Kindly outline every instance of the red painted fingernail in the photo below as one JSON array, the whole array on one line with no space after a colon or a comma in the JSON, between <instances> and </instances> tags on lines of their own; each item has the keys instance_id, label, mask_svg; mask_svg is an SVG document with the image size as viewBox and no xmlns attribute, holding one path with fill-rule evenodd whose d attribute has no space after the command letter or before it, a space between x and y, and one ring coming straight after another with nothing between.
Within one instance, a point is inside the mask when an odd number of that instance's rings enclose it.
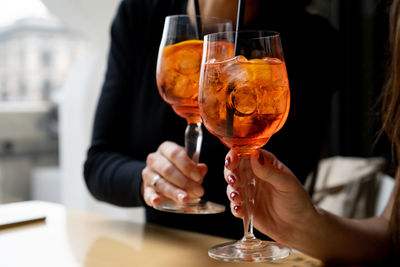
<instances>
[{"instance_id":1,"label":"red painted fingernail","mask_svg":"<svg viewBox=\"0 0 400 267\"><path fill-rule=\"evenodd\" d=\"M237 197L238 193L234 192L231 192L230 196L233 201L236 197Z\"/></svg>"},{"instance_id":2,"label":"red painted fingernail","mask_svg":"<svg viewBox=\"0 0 400 267\"><path fill-rule=\"evenodd\" d=\"M233 175L229 175L228 177L228 181L232 186L236 181L236 179Z\"/></svg>"},{"instance_id":3,"label":"red painted fingernail","mask_svg":"<svg viewBox=\"0 0 400 267\"><path fill-rule=\"evenodd\" d=\"M159 197L155 196L153 196L150 201L152 201L150 202L154 205L158 203L155 203L158 201Z\"/></svg>"},{"instance_id":4,"label":"red painted fingernail","mask_svg":"<svg viewBox=\"0 0 400 267\"><path fill-rule=\"evenodd\" d=\"M262 153L260 151L259 155L258 160L260 164L260 165L264 165L264 158Z\"/></svg>"},{"instance_id":5,"label":"red painted fingernail","mask_svg":"<svg viewBox=\"0 0 400 267\"><path fill-rule=\"evenodd\" d=\"M178 200L182 203L183 203L186 196L184 194L180 193L178 195Z\"/></svg>"},{"instance_id":6,"label":"red painted fingernail","mask_svg":"<svg viewBox=\"0 0 400 267\"><path fill-rule=\"evenodd\" d=\"M229 166L231 162L231 158L229 157L227 157L225 161L225 167L228 167Z\"/></svg>"},{"instance_id":7,"label":"red painted fingernail","mask_svg":"<svg viewBox=\"0 0 400 267\"><path fill-rule=\"evenodd\" d=\"M241 207L239 205L235 205L233 208L236 213L240 210Z\"/></svg>"}]
</instances>

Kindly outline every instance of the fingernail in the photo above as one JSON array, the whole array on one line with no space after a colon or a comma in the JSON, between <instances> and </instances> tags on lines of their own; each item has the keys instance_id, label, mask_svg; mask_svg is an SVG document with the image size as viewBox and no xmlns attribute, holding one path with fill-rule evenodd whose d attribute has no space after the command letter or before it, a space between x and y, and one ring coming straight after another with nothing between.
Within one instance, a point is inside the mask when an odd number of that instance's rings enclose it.
<instances>
[{"instance_id":1,"label":"fingernail","mask_svg":"<svg viewBox=\"0 0 400 267\"><path fill-rule=\"evenodd\" d=\"M231 158L229 157L227 157L225 161L225 167L228 167L229 166L231 162Z\"/></svg>"},{"instance_id":2,"label":"fingernail","mask_svg":"<svg viewBox=\"0 0 400 267\"><path fill-rule=\"evenodd\" d=\"M150 200L153 205L155 204L156 197L154 195Z\"/></svg>"},{"instance_id":3,"label":"fingernail","mask_svg":"<svg viewBox=\"0 0 400 267\"><path fill-rule=\"evenodd\" d=\"M197 196L202 196L204 192L204 190L200 187L194 187L193 189L193 193Z\"/></svg>"},{"instance_id":4,"label":"fingernail","mask_svg":"<svg viewBox=\"0 0 400 267\"><path fill-rule=\"evenodd\" d=\"M238 193L234 192L231 192L230 196L233 201L236 197L237 197Z\"/></svg>"},{"instance_id":5,"label":"fingernail","mask_svg":"<svg viewBox=\"0 0 400 267\"><path fill-rule=\"evenodd\" d=\"M228 180L229 184L233 185L236 181L236 179L233 175L229 175L228 178Z\"/></svg>"},{"instance_id":6,"label":"fingernail","mask_svg":"<svg viewBox=\"0 0 400 267\"><path fill-rule=\"evenodd\" d=\"M194 181L199 182L202 180L203 176L200 174L196 172L192 172L194 173L191 173L191 177L193 177Z\"/></svg>"},{"instance_id":7,"label":"fingernail","mask_svg":"<svg viewBox=\"0 0 400 267\"><path fill-rule=\"evenodd\" d=\"M264 165L264 158L262 153L260 151L259 153L258 160L260 164L260 165Z\"/></svg>"},{"instance_id":8,"label":"fingernail","mask_svg":"<svg viewBox=\"0 0 400 267\"><path fill-rule=\"evenodd\" d=\"M233 208L236 213L240 210L241 207L239 205L235 205Z\"/></svg>"},{"instance_id":9,"label":"fingernail","mask_svg":"<svg viewBox=\"0 0 400 267\"><path fill-rule=\"evenodd\" d=\"M181 202L183 202L185 197L185 194L180 193L179 195L178 193L178 200Z\"/></svg>"}]
</instances>

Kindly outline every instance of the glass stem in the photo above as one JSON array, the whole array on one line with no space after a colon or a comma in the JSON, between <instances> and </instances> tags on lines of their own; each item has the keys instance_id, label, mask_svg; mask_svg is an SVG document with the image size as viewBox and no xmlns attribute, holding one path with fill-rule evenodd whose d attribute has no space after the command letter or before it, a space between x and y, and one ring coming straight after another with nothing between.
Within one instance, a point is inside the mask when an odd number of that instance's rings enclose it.
<instances>
[{"instance_id":1,"label":"glass stem","mask_svg":"<svg viewBox=\"0 0 400 267\"><path fill-rule=\"evenodd\" d=\"M246 155L240 155L239 157L240 161L239 166L239 179L240 183L239 185L241 189L243 200L244 218L243 216L244 235L241 241L243 243L253 243L257 240L253 233L253 217L254 205L256 180L251 167L250 156Z\"/></svg>"},{"instance_id":2,"label":"glass stem","mask_svg":"<svg viewBox=\"0 0 400 267\"><path fill-rule=\"evenodd\" d=\"M200 152L201 148L203 133L202 135L201 123L188 123L188 124L185 131L185 147L187 155L196 163L199 163ZM200 202L202 200L199 198L191 198L188 202L189 206L191 204L196 204Z\"/></svg>"},{"instance_id":3,"label":"glass stem","mask_svg":"<svg viewBox=\"0 0 400 267\"><path fill-rule=\"evenodd\" d=\"M187 154L194 162L198 163L199 161L201 146L203 134L202 135L201 123L188 123L188 124L185 131L185 147Z\"/></svg>"}]
</instances>

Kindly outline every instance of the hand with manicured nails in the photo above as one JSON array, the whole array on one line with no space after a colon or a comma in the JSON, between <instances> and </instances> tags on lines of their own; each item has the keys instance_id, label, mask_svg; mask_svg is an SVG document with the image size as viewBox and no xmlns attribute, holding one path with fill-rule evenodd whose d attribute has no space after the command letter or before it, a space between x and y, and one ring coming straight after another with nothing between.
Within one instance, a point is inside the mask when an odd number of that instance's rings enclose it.
<instances>
[{"instance_id":1,"label":"hand with manicured nails","mask_svg":"<svg viewBox=\"0 0 400 267\"><path fill-rule=\"evenodd\" d=\"M254 212L254 226L260 231L277 241L285 244L293 231L300 227L317 213L307 193L292 172L271 153L264 150L259 150L251 155L251 166L253 174L256 178L256 182ZM241 218L245 215L242 204L241 191L239 187L241 177L238 176L239 158L237 154L231 150L226 157L224 173L225 178L228 183L227 194L231 202L231 210L234 216Z\"/></svg>"},{"instance_id":2,"label":"hand with manicured nails","mask_svg":"<svg viewBox=\"0 0 400 267\"><path fill-rule=\"evenodd\" d=\"M147 156L146 165L142 172L142 180L141 193L147 205L154 206L167 199L171 199L180 204L186 203L192 197L200 197L204 194L204 190L201 184L207 171L207 166L204 164L197 164L189 158L184 148L172 142L166 141L159 146L157 150ZM154 179L158 174L161 178L155 184Z\"/></svg>"},{"instance_id":3,"label":"hand with manicured nails","mask_svg":"<svg viewBox=\"0 0 400 267\"><path fill-rule=\"evenodd\" d=\"M388 257L390 242L390 237L388 229L390 214L393 207L394 195L381 216L360 220L341 217L314 207L309 196L293 173L271 153L264 150L258 150L250 156L250 170L245 169L245 176L254 175L256 181L253 217L254 226L260 231L280 243L284 244L327 262L345 263L380 262ZM231 203L231 210L234 216L241 218L245 215L241 196L242 192L239 187L242 178L238 176L239 163L242 163L237 154L231 150L226 157L224 173L225 178L228 183L227 193ZM398 178L395 186L399 186ZM397 175L400 176L400 167Z\"/></svg>"}]
</instances>

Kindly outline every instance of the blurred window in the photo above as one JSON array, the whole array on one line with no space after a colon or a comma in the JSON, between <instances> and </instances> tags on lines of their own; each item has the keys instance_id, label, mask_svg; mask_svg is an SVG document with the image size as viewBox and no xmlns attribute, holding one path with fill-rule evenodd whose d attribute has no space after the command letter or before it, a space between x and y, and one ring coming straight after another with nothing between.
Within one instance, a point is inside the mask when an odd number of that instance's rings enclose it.
<instances>
[{"instance_id":1,"label":"blurred window","mask_svg":"<svg viewBox=\"0 0 400 267\"><path fill-rule=\"evenodd\" d=\"M21 100L25 99L27 95L27 87L24 81L20 80L19 85L19 93Z\"/></svg>"},{"instance_id":2,"label":"blurred window","mask_svg":"<svg viewBox=\"0 0 400 267\"><path fill-rule=\"evenodd\" d=\"M5 77L3 75L1 83L1 100L7 100L7 81Z\"/></svg>"},{"instance_id":3,"label":"blurred window","mask_svg":"<svg viewBox=\"0 0 400 267\"><path fill-rule=\"evenodd\" d=\"M49 51L43 51L41 55L41 62L43 67L50 67L52 64L52 53Z\"/></svg>"},{"instance_id":4,"label":"blurred window","mask_svg":"<svg viewBox=\"0 0 400 267\"><path fill-rule=\"evenodd\" d=\"M47 79L46 78L43 82L42 87L42 100L47 101L51 100L50 99L51 89L51 81Z\"/></svg>"},{"instance_id":5,"label":"blurred window","mask_svg":"<svg viewBox=\"0 0 400 267\"><path fill-rule=\"evenodd\" d=\"M21 44L19 52L19 61L20 61L19 63L21 67L22 68L25 64L25 57L26 57L24 48ZM21 70L22 72L22 69Z\"/></svg>"}]
</instances>

